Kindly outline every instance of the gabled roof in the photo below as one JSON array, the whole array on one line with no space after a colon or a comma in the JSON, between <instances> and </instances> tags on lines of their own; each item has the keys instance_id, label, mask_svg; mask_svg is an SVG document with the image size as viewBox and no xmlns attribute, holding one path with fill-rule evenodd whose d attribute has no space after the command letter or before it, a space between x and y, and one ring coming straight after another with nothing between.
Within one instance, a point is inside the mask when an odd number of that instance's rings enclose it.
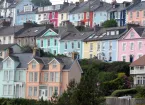
<instances>
[{"instance_id":1,"label":"gabled roof","mask_svg":"<svg viewBox=\"0 0 145 105\"><path fill-rule=\"evenodd\" d=\"M132 67L135 66L145 66L145 55L136 60L132 63L131 64L130 66Z\"/></svg>"},{"instance_id":2,"label":"gabled roof","mask_svg":"<svg viewBox=\"0 0 145 105\"><path fill-rule=\"evenodd\" d=\"M20 26L16 26L2 27L0 29L0 36L6 36L7 34L7 36L11 35L15 35L16 34L22 29L23 29L23 26L21 24Z\"/></svg>"},{"instance_id":3,"label":"gabled roof","mask_svg":"<svg viewBox=\"0 0 145 105\"><path fill-rule=\"evenodd\" d=\"M28 64L26 63L31 62L29 61L33 58L33 54L31 53L22 53L18 54L14 54L11 56L14 56L18 58L20 63L21 64L17 67L20 68L27 68L28 66Z\"/></svg>"},{"instance_id":4,"label":"gabled roof","mask_svg":"<svg viewBox=\"0 0 145 105\"><path fill-rule=\"evenodd\" d=\"M20 33L15 37L21 38L26 37L37 37L41 35L47 31L45 30L47 30L45 26L40 26L42 27L34 27L25 29Z\"/></svg>"},{"instance_id":5,"label":"gabled roof","mask_svg":"<svg viewBox=\"0 0 145 105\"><path fill-rule=\"evenodd\" d=\"M19 62L19 57L11 55L9 57L13 60Z\"/></svg>"},{"instance_id":6,"label":"gabled roof","mask_svg":"<svg viewBox=\"0 0 145 105\"><path fill-rule=\"evenodd\" d=\"M63 70L67 70L70 69L70 68L74 61L72 58L66 57L58 57L60 58L56 57L57 58L49 57L34 57L34 59L38 62L42 64L44 64L43 70L48 70L49 69L48 64L54 59L55 59L60 63L64 65Z\"/></svg>"},{"instance_id":7,"label":"gabled roof","mask_svg":"<svg viewBox=\"0 0 145 105\"><path fill-rule=\"evenodd\" d=\"M12 47L13 46L18 44L1 44L0 45L0 51L5 50ZM18 45L18 46L19 46L20 45Z\"/></svg>"},{"instance_id":8,"label":"gabled roof","mask_svg":"<svg viewBox=\"0 0 145 105\"><path fill-rule=\"evenodd\" d=\"M133 29L137 32L140 37L145 37L145 27L134 27Z\"/></svg>"},{"instance_id":9,"label":"gabled roof","mask_svg":"<svg viewBox=\"0 0 145 105\"><path fill-rule=\"evenodd\" d=\"M108 3L104 2L101 3L103 4L99 6L92 11L98 12L96 11L106 11L110 10L112 5Z\"/></svg>"}]
</instances>

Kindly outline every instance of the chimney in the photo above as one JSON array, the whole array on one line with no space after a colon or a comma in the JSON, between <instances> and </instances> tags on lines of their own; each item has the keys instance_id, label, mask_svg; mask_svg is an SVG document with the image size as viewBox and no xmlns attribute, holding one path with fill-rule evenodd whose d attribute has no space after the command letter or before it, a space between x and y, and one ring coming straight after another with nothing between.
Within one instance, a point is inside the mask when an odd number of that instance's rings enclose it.
<instances>
[{"instance_id":1,"label":"chimney","mask_svg":"<svg viewBox=\"0 0 145 105\"><path fill-rule=\"evenodd\" d=\"M94 32L96 32L100 30L102 28L98 26L100 25L95 25L94 28Z\"/></svg>"},{"instance_id":2,"label":"chimney","mask_svg":"<svg viewBox=\"0 0 145 105\"><path fill-rule=\"evenodd\" d=\"M79 4L80 3L84 2L84 0L79 0Z\"/></svg>"},{"instance_id":3,"label":"chimney","mask_svg":"<svg viewBox=\"0 0 145 105\"><path fill-rule=\"evenodd\" d=\"M79 6L79 2L76 2L75 5L76 7Z\"/></svg>"},{"instance_id":4,"label":"chimney","mask_svg":"<svg viewBox=\"0 0 145 105\"><path fill-rule=\"evenodd\" d=\"M37 47L36 42L36 38L34 38L34 42L35 40L34 44L33 53L33 57L35 57L37 52Z\"/></svg>"},{"instance_id":5,"label":"chimney","mask_svg":"<svg viewBox=\"0 0 145 105\"><path fill-rule=\"evenodd\" d=\"M78 58L78 53L76 52L72 52L72 59L75 60Z\"/></svg>"}]
</instances>

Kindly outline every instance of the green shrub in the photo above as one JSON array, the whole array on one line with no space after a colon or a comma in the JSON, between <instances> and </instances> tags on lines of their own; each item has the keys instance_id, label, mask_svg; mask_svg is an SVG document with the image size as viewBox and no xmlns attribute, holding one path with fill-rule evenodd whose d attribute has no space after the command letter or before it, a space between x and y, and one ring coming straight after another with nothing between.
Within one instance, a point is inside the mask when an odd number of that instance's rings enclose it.
<instances>
[{"instance_id":1,"label":"green shrub","mask_svg":"<svg viewBox=\"0 0 145 105\"><path fill-rule=\"evenodd\" d=\"M137 90L133 88L134 89L129 89L117 90L112 93L111 96L116 96L116 97L128 95L132 95L137 93Z\"/></svg>"},{"instance_id":2,"label":"green shrub","mask_svg":"<svg viewBox=\"0 0 145 105\"><path fill-rule=\"evenodd\" d=\"M145 98L145 88L143 87L137 87L136 89L137 91L137 95L136 93L135 98Z\"/></svg>"}]
</instances>

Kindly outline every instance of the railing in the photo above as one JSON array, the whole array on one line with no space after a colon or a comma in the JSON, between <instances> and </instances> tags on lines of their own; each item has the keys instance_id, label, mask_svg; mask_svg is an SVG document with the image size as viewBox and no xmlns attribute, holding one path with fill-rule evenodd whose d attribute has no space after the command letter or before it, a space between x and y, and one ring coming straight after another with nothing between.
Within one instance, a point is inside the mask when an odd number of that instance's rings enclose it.
<instances>
[{"instance_id":1,"label":"railing","mask_svg":"<svg viewBox=\"0 0 145 105\"><path fill-rule=\"evenodd\" d=\"M130 74L145 74L145 69L141 70L140 69L136 70L130 70Z\"/></svg>"}]
</instances>

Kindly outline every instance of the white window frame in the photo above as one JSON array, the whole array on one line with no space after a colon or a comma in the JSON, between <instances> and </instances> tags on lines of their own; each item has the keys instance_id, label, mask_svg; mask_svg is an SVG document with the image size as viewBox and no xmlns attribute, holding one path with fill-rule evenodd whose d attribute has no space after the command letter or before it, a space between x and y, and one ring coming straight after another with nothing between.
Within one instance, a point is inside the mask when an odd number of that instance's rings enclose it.
<instances>
[{"instance_id":1,"label":"white window frame","mask_svg":"<svg viewBox=\"0 0 145 105\"><path fill-rule=\"evenodd\" d=\"M126 62L127 62L127 58L126 55L122 55L121 57L122 61ZM125 57L125 61L124 61L123 57Z\"/></svg>"},{"instance_id":2,"label":"white window frame","mask_svg":"<svg viewBox=\"0 0 145 105\"><path fill-rule=\"evenodd\" d=\"M122 44L122 51L126 51L126 48L127 44L128 43L124 42ZM124 46L125 44L125 48Z\"/></svg>"},{"instance_id":3,"label":"white window frame","mask_svg":"<svg viewBox=\"0 0 145 105\"><path fill-rule=\"evenodd\" d=\"M90 43L90 52L94 51L93 50L93 43Z\"/></svg>"},{"instance_id":4,"label":"white window frame","mask_svg":"<svg viewBox=\"0 0 145 105\"><path fill-rule=\"evenodd\" d=\"M135 46L134 46L134 42L130 42L130 50L133 51ZM131 46L131 44L133 44L133 46ZM131 47L133 47L131 48Z\"/></svg>"},{"instance_id":5,"label":"white window frame","mask_svg":"<svg viewBox=\"0 0 145 105\"><path fill-rule=\"evenodd\" d=\"M140 41L138 43L138 49L141 50L142 50L142 47L143 43L144 42ZM139 44L141 43L141 49L139 45Z\"/></svg>"}]
</instances>

